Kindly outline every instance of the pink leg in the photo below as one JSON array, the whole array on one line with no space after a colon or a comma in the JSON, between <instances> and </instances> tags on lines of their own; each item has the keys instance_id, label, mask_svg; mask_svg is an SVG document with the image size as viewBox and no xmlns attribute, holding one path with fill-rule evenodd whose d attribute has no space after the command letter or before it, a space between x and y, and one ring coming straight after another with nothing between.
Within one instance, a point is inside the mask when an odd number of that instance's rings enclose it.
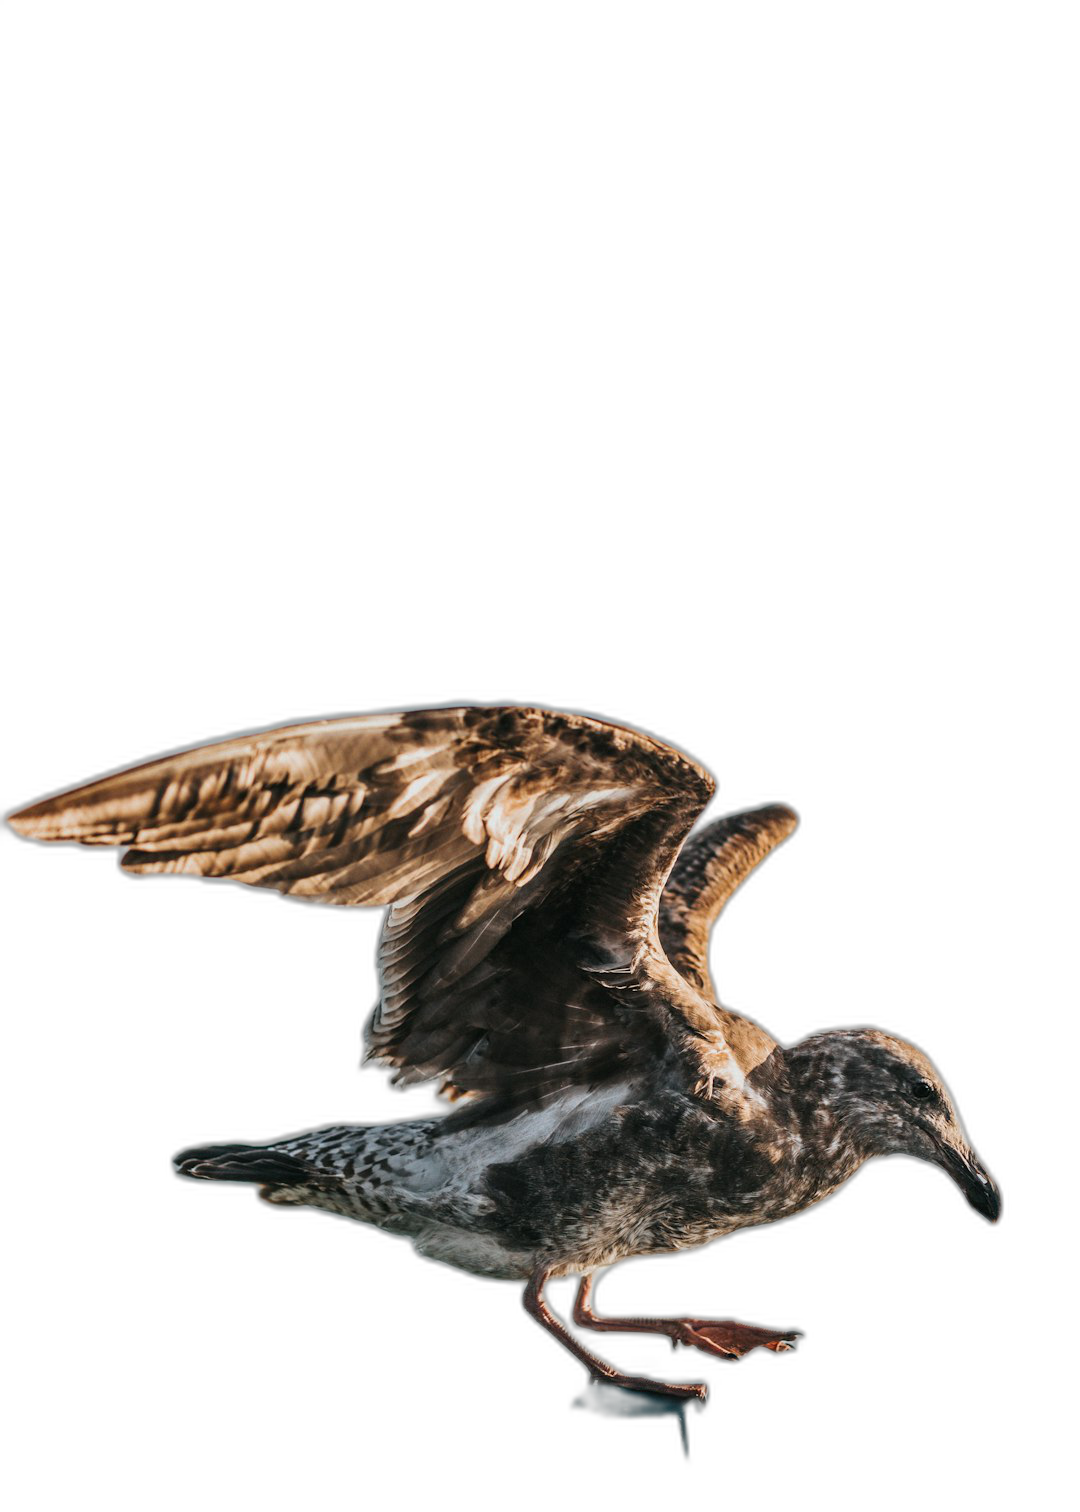
<instances>
[{"instance_id":1,"label":"pink leg","mask_svg":"<svg viewBox=\"0 0 1080 1512\"><path fill-rule=\"evenodd\" d=\"M709 1389L702 1380L650 1380L650 1376L627 1376L582 1344L554 1314L543 1296L549 1273L543 1267L533 1273L522 1294L522 1306L531 1318L550 1334L584 1366L591 1382L605 1382L612 1387L624 1387L630 1391L654 1391L662 1396L704 1401Z\"/></svg>"},{"instance_id":2,"label":"pink leg","mask_svg":"<svg viewBox=\"0 0 1080 1512\"><path fill-rule=\"evenodd\" d=\"M726 1320L713 1320L694 1318L606 1318L595 1315L590 1305L593 1277L583 1276L574 1304L573 1317L577 1325L599 1331L640 1332L662 1334L670 1338L674 1347L680 1344L725 1358L738 1359L756 1347L764 1347L779 1353L790 1350L799 1336L796 1331L782 1332Z\"/></svg>"}]
</instances>

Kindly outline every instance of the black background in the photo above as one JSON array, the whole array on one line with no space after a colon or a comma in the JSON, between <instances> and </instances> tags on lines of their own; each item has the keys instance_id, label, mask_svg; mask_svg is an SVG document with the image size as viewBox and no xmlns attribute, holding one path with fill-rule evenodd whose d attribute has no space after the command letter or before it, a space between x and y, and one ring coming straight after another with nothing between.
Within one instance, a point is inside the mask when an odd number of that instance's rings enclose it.
<instances>
[{"instance_id":1,"label":"black background","mask_svg":"<svg viewBox=\"0 0 1080 1512\"><path fill-rule=\"evenodd\" d=\"M280 526L280 563L265 552L241 592L234 546L174 577L167 597L135 590L152 569L130 557L127 589L111 597L73 571L43 604L51 635L26 638L12 670L10 710L20 736L5 786L6 808L167 750L304 718L439 702L530 702L626 720L688 749L721 779L713 813L775 799L795 804L803 826L732 903L714 937L714 971L722 997L788 1042L826 1025L879 1024L921 1044L949 1082L975 1146L1004 1187L1005 1219L991 1230L939 1172L906 1160L879 1161L811 1214L701 1251L614 1269L598 1289L601 1309L730 1315L805 1330L799 1354L723 1367L653 1341L607 1337L607 1355L630 1369L712 1380L709 1411L691 1419L696 1467L737 1455L766 1478L818 1463L823 1443L884 1444L898 1425L966 1480L1000 1426L1006 1363L998 1320L1009 1290L1006 1256L1024 1206L1023 1164L1012 1169L1001 1040L1010 1023L997 975L1002 931L997 842L989 829L1001 693L987 631L974 654L964 613L926 567L902 582L852 558L785 561L782 536L727 550L722 517L685 562L656 565L646 532L680 531L662 499L636 520L613 509L613 526L643 534L640 556L623 559L617 594L593 554L568 566L537 564L527 540L443 562L425 546L425 568L407 576L412 529L390 526L366 554L358 527L315 568L304 525ZM4 833L14 943L64 1107L65 1198L49 1215L105 1357L131 1374L126 1410L187 1474L203 1448L238 1470L359 1464L371 1450L450 1482L497 1447L529 1485L553 1484L571 1468L638 1477L679 1471L670 1423L606 1423L571 1411L582 1370L520 1313L516 1287L483 1283L417 1259L407 1244L321 1214L269 1211L245 1188L196 1185L172 1177L168 1155L192 1143L267 1139L336 1120L372 1121L431 1108L428 1092L392 1095L380 1074L357 1072L361 1024L374 998L375 914L292 905L274 895L171 878L124 878L110 855L22 844ZM333 603L305 582L334 567ZM490 529L514 519L507 499ZM569 1283L551 1301L569 1307Z\"/></svg>"}]
</instances>

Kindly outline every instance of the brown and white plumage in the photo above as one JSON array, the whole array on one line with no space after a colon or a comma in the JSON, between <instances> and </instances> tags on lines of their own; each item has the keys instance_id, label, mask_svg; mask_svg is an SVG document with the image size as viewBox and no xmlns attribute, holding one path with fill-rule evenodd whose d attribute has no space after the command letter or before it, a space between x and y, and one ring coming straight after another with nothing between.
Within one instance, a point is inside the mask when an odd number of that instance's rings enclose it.
<instances>
[{"instance_id":1,"label":"brown and white plumage","mask_svg":"<svg viewBox=\"0 0 1080 1512\"><path fill-rule=\"evenodd\" d=\"M461 1102L447 1117L377 1126L336 1126L265 1144L196 1146L176 1158L182 1175L258 1183L269 1202L324 1207L410 1236L420 1252L482 1274L527 1279L526 1307L598 1376L630 1389L703 1396L703 1385L672 1385L624 1376L583 1348L548 1311L541 1289L547 1276L577 1272L584 1277L574 1319L586 1328L654 1331L709 1353L735 1357L755 1347L788 1348L794 1335L699 1319L599 1319L588 1306L591 1273L625 1255L664 1252L796 1212L832 1190L871 1155L903 1150L944 1167L984 1216L997 1217L999 1194L972 1152L935 1070L915 1047L875 1030L830 1032L785 1049L755 1024L720 1005L708 971L708 932L729 897L756 865L796 827L795 814L779 805L747 811L690 832L713 792L712 778L685 755L645 734L574 713L474 706L321 721L246 735L160 759L32 805L9 820L31 838L127 847L122 865L138 873L178 872L248 883L316 901L388 907L379 953L379 998L368 1028L368 1050L406 1082L434 1079Z\"/></svg>"},{"instance_id":2,"label":"brown and white plumage","mask_svg":"<svg viewBox=\"0 0 1080 1512\"><path fill-rule=\"evenodd\" d=\"M798 823L797 815L785 805L776 804L744 812L728 815L692 834L684 845L663 892L659 920L660 940L667 956L688 981L716 999L708 968L709 934L726 903L749 874L779 844L792 834Z\"/></svg>"},{"instance_id":3,"label":"brown and white plumage","mask_svg":"<svg viewBox=\"0 0 1080 1512\"><path fill-rule=\"evenodd\" d=\"M370 1054L392 1064L404 1082L436 1077L454 1092L495 1096L503 1105L529 1102L567 1083L587 1083L676 1042L699 1075L746 1074L775 1043L754 1027L719 1008L699 970L680 977L661 947L660 901L697 946L704 938L723 874L732 888L747 868L745 838L734 829L703 868L694 848L677 892L663 888L689 829L713 792L712 777L683 754L641 733L578 715L515 707L447 709L320 721L243 736L151 762L37 804L12 817L14 827L30 838L125 846L124 869L232 879L323 902L389 906L379 953L380 996L369 1027Z\"/></svg>"}]
</instances>

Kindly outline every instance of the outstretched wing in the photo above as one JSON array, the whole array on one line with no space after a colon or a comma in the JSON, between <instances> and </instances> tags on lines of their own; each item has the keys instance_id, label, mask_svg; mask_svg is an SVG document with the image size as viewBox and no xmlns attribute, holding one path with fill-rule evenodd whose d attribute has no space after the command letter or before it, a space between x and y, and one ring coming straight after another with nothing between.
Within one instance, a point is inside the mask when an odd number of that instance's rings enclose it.
<instances>
[{"instance_id":1,"label":"outstretched wing","mask_svg":"<svg viewBox=\"0 0 1080 1512\"><path fill-rule=\"evenodd\" d=\"M715 999L716 995L709 973L708 954L710 928L733 893L757 865L798 826L798 817L784 805L772 805L726 816L691 835L683 847L666 884L660 904L659 936L667 957L687 981Z\"/></svg>"},{"instance_id":2,"label":"outstretched wing","mask_svg":"<svg viewBox=\"0 0 1080 1512\"><path fill-rule=\"evenodd\" d=\"M33 838L128 846L122 865L136 872L177 872L237 880L325 902L391 905L380 951L381 999L368 1031L371 1053L392 1063L405 1081L436 1077L457 1091L498 1095L514 1104L571 1082L590 1081L680 1044L722 1070L727 1052L724 1016L670 966L659 943L659 898L680 844L713 790L712 778L688 758L645 735L581 716L534 709L477 707L328 720L243 736L155 761L36 804L11 818L14 828Z\"/></svg>"}]
</instances>

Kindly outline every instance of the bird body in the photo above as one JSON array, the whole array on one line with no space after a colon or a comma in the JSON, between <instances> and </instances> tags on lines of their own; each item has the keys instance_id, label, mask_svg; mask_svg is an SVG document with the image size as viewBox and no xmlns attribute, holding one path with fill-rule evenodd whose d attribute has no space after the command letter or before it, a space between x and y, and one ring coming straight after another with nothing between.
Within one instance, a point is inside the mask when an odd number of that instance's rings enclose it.
<instances>
[{"instance_id":1,"label":"bird body","mask_svg":"<svg viewBox=\"0 0 1080 1512\"><path fill-rule=\"evenodd\" d=\"M538 1109L524 1109L501 1121L460 1126L441 1118L373 1125L334 1125L258 1146L195 1147L176 1156L177 1169L188 1177L256 1182L269 1203L321 1207L407 1237L421 1254L483 1276L526 1280L540 1267L552 1276L590 1273L630 1256L662 1253L709 1242L741 1228L792 1215L831 1193L873 1154L889 1152L879 1129L866 1130L871 1149L836 1111L822 1106L823 1059L834 1065L845 1037L825 1036L814 1054L778 1050L750 1075L740 1111L689 1095L661 1071L638 1087L616 1082L590 1092L575 1088ZM914 1048L872 1032L856 1041L859 1052L878 1046L904 1066Z\"/></svg>"},{"instance_id":2,"label":"bird body","mask_svg":"<svg viewBox=\"0 0 1080 1512\"><path fill-rule=\"evenodd\" d=\"M31 838L124 845L126 869L230 878L322 901L389 906L379 951L380 997L368 1027L369 1055L391 1065L399 1082L434 1079L456 1103L444 1118L318 1129L261 1145L198 1145L175 1157L183 1176L255 1183L270 1204L319 1206L410 1238L419 1253L481 1275L527 1281L525 1307L595 1374L628 1389L701 1396L705 1387L625 1376L586 1350L547 1309L542 1286L553 1275L582 1276L574 1319L589 1329L657 1332L705 1352L735 1358L753 1347L790 1348L794 1334L701 1319L604 1319L590 1310L591 1275L623 1257L676 1250L794 1213L830 1193L872 1155L906 1152L943 1166L984 1216L997 1218L998 1192L969 1147L946 1089L921 1051L876 1029L823 1032L789 1048L720 1003L708 970L709 931L731 893L797 822L781 804L732 815L689 833L712 791L711 777L685 756L641 733L580 716L535 709L479 707L372 716L285 727L162 758L32 806L10 822Z\"/></svg>"}]
</instances>

